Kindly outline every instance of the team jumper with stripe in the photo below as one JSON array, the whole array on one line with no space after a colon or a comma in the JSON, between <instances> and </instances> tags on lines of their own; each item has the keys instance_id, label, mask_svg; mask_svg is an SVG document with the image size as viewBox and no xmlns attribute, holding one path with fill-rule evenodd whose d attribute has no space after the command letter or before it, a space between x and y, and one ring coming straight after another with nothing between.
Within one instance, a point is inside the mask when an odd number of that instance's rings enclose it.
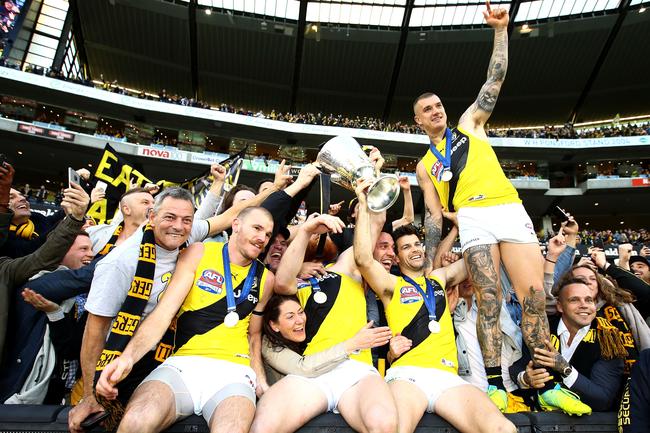
<instances>
[{"instance_id":1,"label":"team jumper with stripe","mask_svg":"<svg viewBox=\"0 0 650 433\"><path fill-rule=\"evenodd\" d=\"M429 149L422 159L423 164L436 189L442 205L445 210L454 211L464 207L484 207L521 202L517 191L503 172L493 148L488 141L477 137L459 128L453 128L452 133L451 160L451 169L453 176L449 183L441 180L443 165ZM435 148L445 157L446 143L446 137Z\"/></svg>"},{"instance_id":2,"label":"team jumper with stripe","mask_svg":"<svg viewBox=\"0 0 650 433\"><path fill-rule=\"evenodd\" d=\"M453 325L446 299L444 285L435 277L429 277L434 289L436 305L436 318L440 325L440 333L431 333L428 327L429 321L429 314L424 301L418 290L400 276L397 280L391 300L386 309L386 317L389 326L394 335L399 334L412 340L412 347L392 363L391 367L404 366L412 366L426 368L434 368L456 374L458 370L457 352ZM426 294L428 289L423 276L413 279Z\"/></svg>"},{"instance_id":3,"label":"team jumper with stripe","mask_svg":"<svg viewBox=\"0 0 650 433\"><path fill-rule=\"evenodd\" d=\"M312 285L307 281L299 280L297 295L306 314L306 347L303 354L308 355L320 352L353 337L367 322L366 300L362 284L344 274L328 271L326 275L317 279L321 291L328 295L325 303L319 304L314 301ZM350 358L372 365L372 357L370 349L365 349L356 354L351 354Z\"/></svg>"},{"instance_id":4,"label":"team jumper with stripe","mask_svg":"<svg viewBox=\"0 0 650 433\"><path fill-rule=\"evenodd\" d=\"M193 284L177 315L175 346L174 356L204 356L250 366L250 358L248 336L248 328L251 314L263 294L267 269L258 260L256 274L250 292L245 300L235 307L241 320L231 329L223 324L227 312L226 289L222 250L225 244L213 242L204 244L204 252L196 270ZM235 300L238 301L250 266L243 267L230 262Z\"/></svg>"}]
</instances>

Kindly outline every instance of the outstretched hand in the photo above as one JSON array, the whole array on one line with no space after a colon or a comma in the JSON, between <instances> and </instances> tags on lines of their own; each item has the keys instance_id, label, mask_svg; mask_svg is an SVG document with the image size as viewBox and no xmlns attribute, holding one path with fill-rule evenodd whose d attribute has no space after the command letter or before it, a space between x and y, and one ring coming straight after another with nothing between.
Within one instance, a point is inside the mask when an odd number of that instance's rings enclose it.
<instances>
[{"instance_id":1,"label":"outstretched hand","mask_svg":"<svg viewBox=\"0 0 650 433\"><path fill-rule=\"evenodd\" d=\"M486 11L483 12L483 14L487 24L491 27L496 29L503 28L507 28L509 21L509 16L508 12L503 8L497 7L499 8L492 9L489 0L486 3Z\"/></svg>"}]
</instances>

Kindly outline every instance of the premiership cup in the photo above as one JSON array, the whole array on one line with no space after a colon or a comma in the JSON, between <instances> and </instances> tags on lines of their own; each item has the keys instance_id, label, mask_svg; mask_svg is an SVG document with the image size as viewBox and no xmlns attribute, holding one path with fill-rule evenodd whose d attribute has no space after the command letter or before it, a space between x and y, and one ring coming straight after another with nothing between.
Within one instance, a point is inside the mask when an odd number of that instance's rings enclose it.
<instances>
[{"instance_id":1,"label":"premiership cup","mask_svg":"<svg viewBox=\"0 0 650 433\"><path fill-rule=\"evenodd\" d=\"M321 148L316 159L316 164L325 172L331 174L331 181L354 192L357 180L361 178L370 178L374 180L367 192L367 198L368 208L374 212L381 212L391 207L399 197L400 189L398 179L395 175L384 174L377 177L372 163L359 144L355 139L349 136L337 136L326 142Z\"/></svg>"}]
</instances>

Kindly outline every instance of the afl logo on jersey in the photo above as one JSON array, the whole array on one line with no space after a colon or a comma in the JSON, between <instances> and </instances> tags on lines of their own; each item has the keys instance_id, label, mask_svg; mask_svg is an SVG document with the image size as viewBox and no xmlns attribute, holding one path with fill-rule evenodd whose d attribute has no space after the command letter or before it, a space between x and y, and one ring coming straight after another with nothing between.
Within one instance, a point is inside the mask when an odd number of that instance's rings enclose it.
<instances>
[{"instance_id":1,"label":"afl logo on jersey","mask_svg":"<svg viewBox=\"0 0 650 433\"><path fill-rule=\"evenodd\" d=\"M219 273L214 270L208 269L203 271L200 278L196 282L196 286L205 291L216 294L221 294L222 290L222 286L224 282L224 277Z\"/></svg>"},{"instance_id":2,"label":"afl logo on jersey","mask_svg":"<svg viewBox=\"0 0 650 433\"><path fill-rule=\"evenodd\" d=\"M400 304L408 304L418 302L422 300L422 298L418 291L414 287L410 286L403 286L400 290Z\"/></svg>"},{"instance_id":3,"label":"afl logo on jersey","mask_svg":"<svg viewBox=\"0 0 650 433\"><path fill-rule=\"evenodd\" d=\"M431 171L431 175L435 178L439 180L443 170L443 165L440 161L436 161L432 166Z\"/></svg>"}]
</instances>

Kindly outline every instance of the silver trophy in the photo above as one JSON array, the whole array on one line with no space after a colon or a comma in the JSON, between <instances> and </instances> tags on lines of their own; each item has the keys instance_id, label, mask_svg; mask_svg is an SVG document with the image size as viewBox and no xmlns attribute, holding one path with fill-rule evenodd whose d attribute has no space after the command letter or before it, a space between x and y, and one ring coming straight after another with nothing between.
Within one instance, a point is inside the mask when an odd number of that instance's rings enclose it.
<instances>
[{"instance_id":1,"label":"silver trophy","mask_svg":"<svg viewBox=\"0 0 650 433\"><path fill-rule=\"evenodd\" d=\"M391 207L399 197L400 189L398 179L395 175L384 174L377 177L372 163L359 144L355 139L349 136L337 136L326 142L317 155L316 162L324 172L331 174L331 181L351 191L355 191L356 181L361 178L371 178L375 180L367 191L368 208L374 212L381 212Z\"/></svg>"}]
</instances>

